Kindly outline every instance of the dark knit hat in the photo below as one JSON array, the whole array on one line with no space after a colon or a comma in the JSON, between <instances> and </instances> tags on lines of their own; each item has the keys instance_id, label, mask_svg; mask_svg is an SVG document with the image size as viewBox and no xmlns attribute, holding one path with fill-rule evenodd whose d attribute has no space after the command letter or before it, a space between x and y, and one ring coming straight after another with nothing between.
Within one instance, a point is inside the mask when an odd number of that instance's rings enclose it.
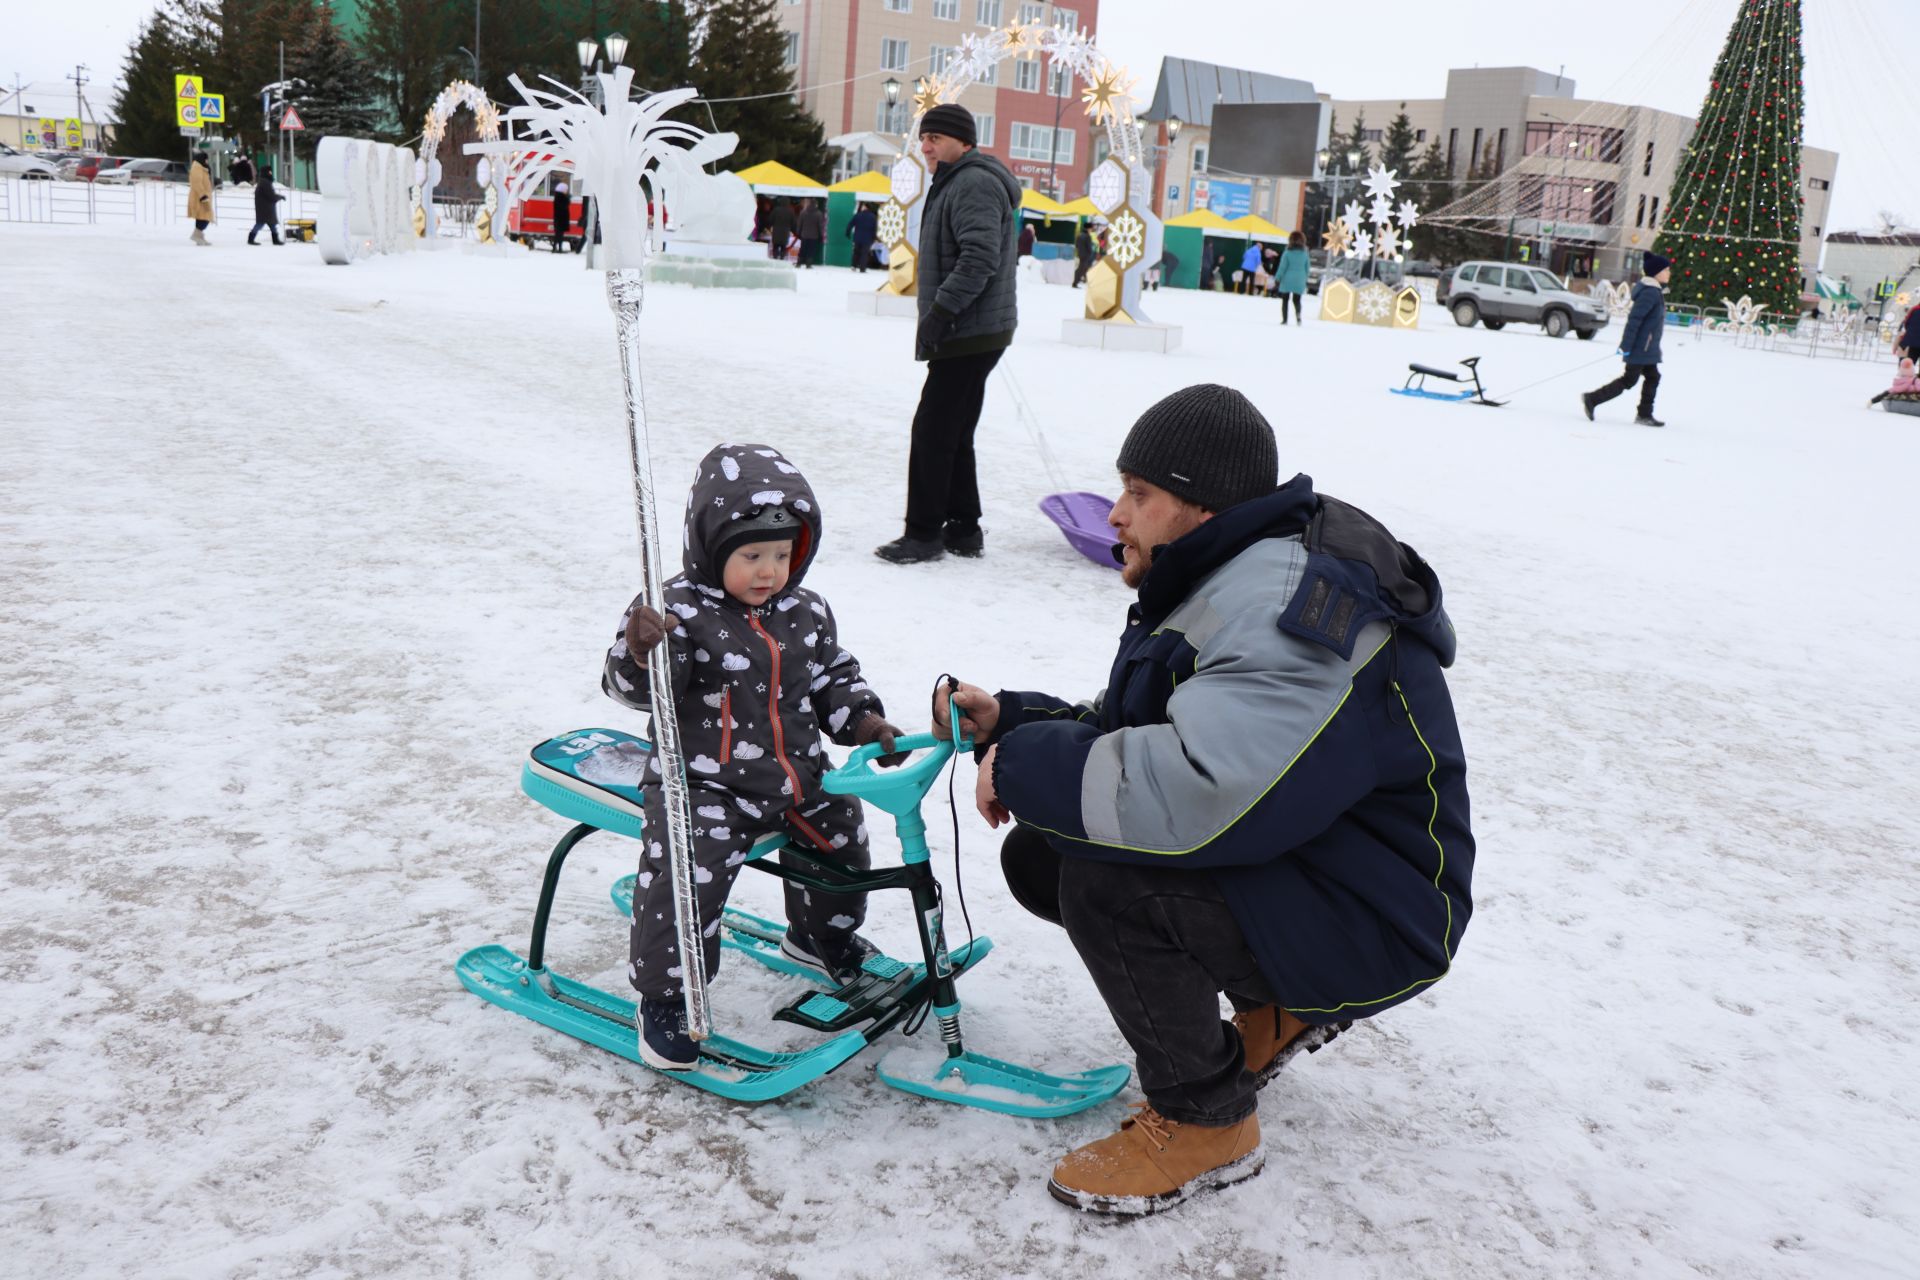
<instances>
[{"instance_id":1,"label":"dark knit hat","mask_svg":"<svg viewBox=\"0 0 1920 1280\"><path fill-rule=\"evenodd\" d=\"M1214 513L1272 492L1278 485L1277 443L1271 425L1241 392L1214 384L1200 384L1177 391L1150 407L1134 424L1120 451L1116 467Z\"/></svg>"},{"instance_id":2,"label":"dark knit hat","mask_svg":"<svg viewBox=\"0 0 1920 1280\"><path fill-rule=\"evenodd\" d=\"M977 145L977 127L973 116L965 107L952 103L943 103L935 106L926 112L920 122L920 132L923 136L930 133L951 137L969 146Z\"/></svg>"},{"instance_id":3,"label":"dark knit hat","mask_svg":"<svg viewBox=\"0 0 1920 1280\"><path fill-rule=\"evenodd\" d=\"M744 544L765 541L798 540L804 532L803 522L784 506L766 506L738 520L729 522L722 531L713 550L713 564L722 571L732 553Z\"/></svg>"},{"instance_id":4,"label":"dark knit hat","mask_svg":"<svg viewBox=\"0 0 1920 1280\"><path fill-rule=\"evenodd\" d=\"M1648 277L1654 277L1672 265L1672 259L1649 250L1644 256L1644 274Z\"/></svg>"}]
</instances>

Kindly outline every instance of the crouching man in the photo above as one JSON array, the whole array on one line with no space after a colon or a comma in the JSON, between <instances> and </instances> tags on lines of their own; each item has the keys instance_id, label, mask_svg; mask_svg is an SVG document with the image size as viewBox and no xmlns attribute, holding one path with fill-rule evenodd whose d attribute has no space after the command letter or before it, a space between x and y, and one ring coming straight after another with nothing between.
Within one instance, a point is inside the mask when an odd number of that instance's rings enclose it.
<instances>
[{"instance_id":1,"label":"crouching man","mask_svg":"<svg viewBox=\"0 0 1920 1280\"><path fill-rule=\"evenodd\" d=\"M1049 1190L1064 1203L1103 1213L1147 1214L1261 1171L1256 1091L1296 1054L1424 990L1447 972L1469 916L1473 853L1463 749L1443 672L1456 647L1434 571L1370 515L1315 491L1304 474L1277 487L1277 445L1269 424L1242 394L1219 386L1194 386L1163 399L1136 422L1117 459L1124 490L1111 515L1127 585L1137 590L1104 693L1078 705L1039 693L957 688L963 726L979 741L976 803L991 824L1014 820L1001 857L1012 893L1029 911L1063 925L1135 1057L1145 1101L1116 1134L1069 1153L1054 1168ZM945 697L936 697L936 733L947 734ZM1238 1015L1220 1019L1222 992Z\"/></svg>"}]
</instances>

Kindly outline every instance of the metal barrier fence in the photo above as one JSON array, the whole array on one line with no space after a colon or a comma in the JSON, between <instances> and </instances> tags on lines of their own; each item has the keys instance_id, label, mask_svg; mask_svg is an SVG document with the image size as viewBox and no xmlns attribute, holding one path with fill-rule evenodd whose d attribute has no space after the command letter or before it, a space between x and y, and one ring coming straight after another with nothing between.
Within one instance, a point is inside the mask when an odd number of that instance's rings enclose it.
<instances>
[{"instance_id":1,"label":"metal barrier fence","mask_svg":"<svg viewBox=\"0 0 1920 1280\"><path fill-rule=\"evenodd\" d=\"M1726 342L1739 348L1805 357L1866 361L1892 360L1892 343L1896 334L1879 320L1855 311L1835 317L1801 316L1791 326L1761 322L1742 326L1736 324L1728 307L1721 305L1709 307L1669 306L1669 323L1688 330L1691 342Z\"/></svg>"},{"instance_id":2,"label":"metal barrier fence","mask_svg":"<svg viewBox=\"0 0 1920 1280\"><path fill-rule=\"evenodd\" d=\"M60 225L167 225L191 221L187 213L188 187L181 183L144 181L128 185L7 178L0 180L0 221ZM250 227L254 220L253 188L227 186L214 191L215 222ZM319 193L280 187L287 199L280 205L280 219L313 218L322 204Z\"/></svg>"}]
</instances>

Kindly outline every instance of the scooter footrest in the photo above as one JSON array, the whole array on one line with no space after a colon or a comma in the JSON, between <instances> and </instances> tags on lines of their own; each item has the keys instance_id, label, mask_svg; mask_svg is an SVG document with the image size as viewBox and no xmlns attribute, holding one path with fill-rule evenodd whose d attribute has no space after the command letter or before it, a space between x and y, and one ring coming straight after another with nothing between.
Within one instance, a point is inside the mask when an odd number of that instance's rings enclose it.
<instances>
[{"instance_id":1,"label":"scooter footrest","mask_svg":"<svg viewBox=\"0 0 1920 1280\"><path fill-rule=\"evenodd\" d=\"M880 955L871 959L886 961L894 966L894 972L884 976L873 972L872 968L849 984L834 991L809 993L773 1014L774 1020L794 1023L819 1032L835 1033L865 1024L885 1016L914 995L919 984L917 969Z\"/></svg>"}]
</instances>

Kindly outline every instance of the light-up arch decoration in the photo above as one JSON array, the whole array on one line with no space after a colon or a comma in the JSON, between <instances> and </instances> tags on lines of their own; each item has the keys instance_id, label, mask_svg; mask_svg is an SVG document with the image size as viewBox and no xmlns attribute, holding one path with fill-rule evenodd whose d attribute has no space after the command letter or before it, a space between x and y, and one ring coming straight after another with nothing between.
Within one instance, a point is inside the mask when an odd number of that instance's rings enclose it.
<instances>
[{"instance_id":1,"label":"light-up arch decoration","mask_svg":"<svg viewBox=\"0 0 1920 1280\"><path fill-rule=\"evenodd\" d=\"M453 114L463 106L474 113L479 140L489 142L500 140L500 117L498 109L479 87L465 80L454 80L442 89L428 110L422 134L422 152L413 169L412 221L416 236L430 239L436 236L438 222L432 195L442 175L436 152ZM476 176L485 193L481 208L475 219L475 234L480 243L500 243L493 233L494 221L505 205L504 166L483 155L478 165Z\"/></svg>"},{"instance_id":2,"label":"light-up arch decoration","mask_svg":"<svg viewBox=\"0 0 1920 1280\"><path fill-rule=\"evenodd\" d=\"M1133 83L1123 68L1109 60L1083 31L1017 21L986 35L965 34L954 60L943 74L925 79L913 97L914 118L906 150L891 170L891 195L879 213L879 231L889 250L889 279L882 291L909 297L917 291L917 247L925 200L932 181L917 147L921 118L935 105L951 101L998 63L1030 53L1042 54L1086 84L1081 93L1086 114L1106 129L1110 155L1092 170L1088 198L1109 223L1108 249L1088 272L1085 318L1131 324L1146 320L1139 302L1146 270L1161 259L1163 226L1152 210L1152 179L1144 165L1145 151L1131 101Z\"/></svg>"}]
</instances>

